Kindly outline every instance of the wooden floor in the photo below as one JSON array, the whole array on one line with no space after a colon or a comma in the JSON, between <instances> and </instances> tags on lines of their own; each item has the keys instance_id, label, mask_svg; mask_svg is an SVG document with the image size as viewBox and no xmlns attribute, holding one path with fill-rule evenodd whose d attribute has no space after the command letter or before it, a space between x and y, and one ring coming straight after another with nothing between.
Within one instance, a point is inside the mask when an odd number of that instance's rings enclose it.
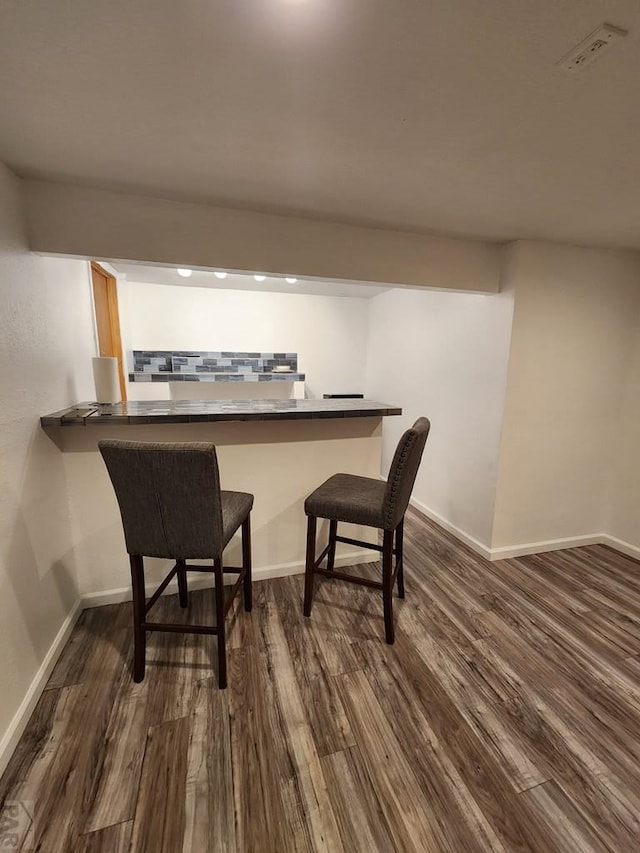
<instances>
[{"instance_id":1,"label":"wooden floor","mask_svg":"<svg viewBox=\"0 0 640 853\"><path fill-rule=\"evenodd\" d=\"M319 580L311 621L301 616L302 576L254 584L254 612L236 610L230 637L228 690L219 691L211 668L215 655L214 638L151 635L146 681L136 686L131 679L130 604L85 610L0 784L0 799L35 801L36 849L49 853L199 851L420 851L640 851L640 564L600 545L489 564L414 513L406 525L407 599L397 604L396 645L384 644L381 601L375 591ZM211 592L193 593L189 618L213 621ZM184 621L175 596L160 600L161 617Z\"/></svg>"}]
</instances>

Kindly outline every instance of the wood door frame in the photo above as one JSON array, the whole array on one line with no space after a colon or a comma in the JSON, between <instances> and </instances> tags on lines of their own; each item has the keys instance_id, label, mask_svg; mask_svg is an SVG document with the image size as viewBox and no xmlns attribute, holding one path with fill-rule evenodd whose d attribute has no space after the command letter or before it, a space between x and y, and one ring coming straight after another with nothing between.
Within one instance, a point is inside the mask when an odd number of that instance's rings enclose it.
<instances>
[{"instance_id":1,"label":"wood door frame","mask_svg":"<svg viewBox=\"0 0 640 853\"><path fill-rule=\"evenodd\" d=\"M122 401L127 401L127 386L124 373L123 357L117 291L117 280L112 274L108 272L98 262L90 261L93 303L96 320L96 331L100 356L107 356L116 357L118 361L118 373ZM99 305L95 292L96 285L94 274L104 279L106 283L107 311L101 318L109 330L110 341L101 340L100 331L101 324L98 317Z\"/></svg>"}]
</instances>

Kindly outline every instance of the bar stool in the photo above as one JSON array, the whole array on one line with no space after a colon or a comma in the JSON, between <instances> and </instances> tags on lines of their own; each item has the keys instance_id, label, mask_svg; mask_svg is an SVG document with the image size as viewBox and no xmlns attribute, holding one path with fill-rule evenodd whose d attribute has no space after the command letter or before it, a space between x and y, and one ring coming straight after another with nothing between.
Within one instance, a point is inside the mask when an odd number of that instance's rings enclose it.
<instances>
[{"instance_id":1,"label":"bar stool","mask_svg":"<svg viewBox=\"0 0 640 853\"><path fill-rule=\"evenodd\" d=\"M309 617L311 613L315 574L322 575L382 590L386 641L392 645L394 641L394 627L392 593L397 577L399 597L404 598L403 553L403 530L404 518L430 428L430 421L422 416L401 438L394 455L387 481L343 473L332 476L305 500L305 512L308 517L304 604L304 615ZM365 547L382 553L382 582L334 571L335 551L337 542ZM382 546L337 535L338 522L343 522L377 528L383 532ZM317 517L330 520L328 544L316 560L316 531ZM326 555L327 559L326 570L319 567ZM393 554L396 558L393 569Z\"/></svg>"},{"instance_id":2,"label":"bar stool","mask_svg":"<svg viewBox=\"0 0 640 853\"><path fill-rule=\"evenodd\" d=\"M215 445L208 443L153 443L129 441L102 440L99 446L115 491L121 514L132 577L134 629L134 681L139 682L145 678L146 631L216 634L217 638L219 688L225 688L227 683L226 668L225 617L241 584L243 588L244 609L249 612L252 606L250 516L254 498L251 494L221 490ZM216 626L150 622L147 615L173 577L177 575L180 605L184 608L188 605L187 575L189 571L214 573ZM175 565L148 601L145 596L144 556L175 559ZM223 567L222 558L223 550L239 527L242 527L242 568ZM225 605L223 578L228 571L239 575ZM213 560L213 566L192 565L185 561L195 559Z\"/></svg>"}]
</instances>

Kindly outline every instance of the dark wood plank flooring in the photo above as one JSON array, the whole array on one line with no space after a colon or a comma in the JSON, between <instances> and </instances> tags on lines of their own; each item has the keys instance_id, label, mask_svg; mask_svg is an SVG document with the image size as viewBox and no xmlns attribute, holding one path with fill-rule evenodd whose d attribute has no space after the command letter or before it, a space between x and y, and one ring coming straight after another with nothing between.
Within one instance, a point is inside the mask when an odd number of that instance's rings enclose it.
<instances>
[{"instance_id":1,"label":"dark wood plank flooring","mask_svg":"<svg viewBox=\"0 0 640 853\"><path fill-rule=\"evenodd\" d=\"M216 689L214 638L162 634L149 637L147 677L142 684L132 683L130 604L84 611L0 783L0 800L34 800L36 849L46 853L143 851L151 853L352 851L576 851L640 851L640 564L601 545L489 563L413 511L405 524L407 600L396 600L397 639L393 648L384 644L381 601L375 592L329 580L318 580L312 618L302 617L302 576L255 583L253 613L233 610L229 638L229 688ZM193 621L213 621L213 595L207 590L192 594L188 614ZM157 605L162 620L184 621L176 597L164 597ZM379 569L376 564L360 567L370 577Z\"/></svg>"}]
</instances>

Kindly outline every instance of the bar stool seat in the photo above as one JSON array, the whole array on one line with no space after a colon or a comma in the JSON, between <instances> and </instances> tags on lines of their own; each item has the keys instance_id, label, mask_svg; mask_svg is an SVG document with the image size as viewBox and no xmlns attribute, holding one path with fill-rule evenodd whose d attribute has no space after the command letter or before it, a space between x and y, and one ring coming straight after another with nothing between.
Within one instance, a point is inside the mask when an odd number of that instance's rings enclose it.
<instances>
[{"instance_id":1,"label":"bar stool seat","mask_svg":"<svg viewBox=\"0 0 640 853\"><path fill-rule=\"evenodd\" d=\"M384 528L383 509L386 482L366 477L342 473L338 473L329 478L305 500L305 514L338 521L379 528Z\"/></svg>"},{"instance_id":2,"label":"bar stool seat","mask_svg":"<svg viewBox=\"0 0 640 853\"><path fill-rule=\"evenodd\" d=\"M235 533L249 514L253 506L254 496L248 493L221 490L222 516L222 548L226 547Z\"/></svg>"},{"instance_id":3,"label":"bar stool seat","mask_svg":"<svg viewBox=\"0 0 640 853\"><path fill-rule=\"evenodd\" d=\"M395 640L393 613L392 593L397 580L399 597L404 598L403 549L403 532L404 518L430 428L429 419L422 417L404 433L396 449L386 481L341 472L332 476L307 497L304 510L308 518L304 600L303 611L305 616L310 617L313 599L314 579L317 574L362 585L382 591L386 642L392 644ZM382 581L334 571L336 542L374 549L382 554ZM347 523L376 528L382 532L382 545L337 535L338 523ZM320 555L316 558L316 538L317 518L329 519L329 542ZM326 568L320 568L325 556L327 560ZM395 555L395 569L392 562Z\"/></svg>"}]
</instances>

